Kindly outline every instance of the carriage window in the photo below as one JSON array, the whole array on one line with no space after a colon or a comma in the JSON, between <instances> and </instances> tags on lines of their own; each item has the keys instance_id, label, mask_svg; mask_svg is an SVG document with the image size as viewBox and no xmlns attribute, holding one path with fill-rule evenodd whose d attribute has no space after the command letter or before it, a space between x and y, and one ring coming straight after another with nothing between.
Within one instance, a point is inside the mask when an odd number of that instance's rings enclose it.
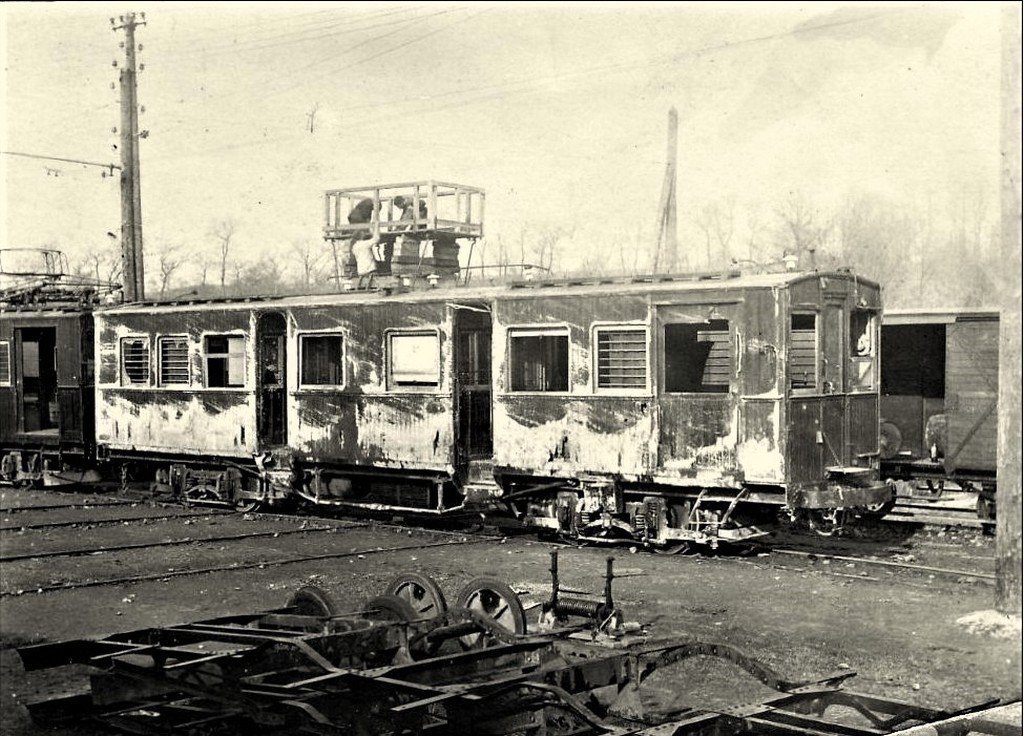
<instances>
[{"instance_id":1,"label":"carriage window","mask_svg":"<svg viewBox=\"0 0 1024 736\"><path fill-rule=\"evenodd\" d=\"M243 387L245 383L245 338L241 336L207 336L204 340L206 376L206 386L213 388Z\"/></svg>"},{"instance_id":2,"label":"carriage window","mask_svg":"<svg viewBox=\"0 0 1024 736\"><path fill-rule=\"evenodd\" d=\"M612 328L600 327L595 329L597 350L596 385L598 389L647 389L647 330L643 328Z\"/></svg>"},{"instance_id":3,"label":"carriage window","mask_svg":"<svg viewBox=\"0 0 1024 736\"><path fill-rule=\"evenodd\" d=\"M796 390L815 390L817 386L817 370L818 366L817 351L817 316L813 314L791 314L789 363L790 361L790 388Z\"/></svg>"},{"instance_id":4,"label":"carriage window","mask_svg":"<svg viewBox=\"0 0 1024 736\"><path fill-rule=\"evenodd\" d=\"M0 385L10 386L12 382L11 377L10 346L9 341L0 341Z\"/></svg>"},{"instance_id":5,"label":"carriage window","mask_svg":"<svg viewBox=\"0 0 1024 736\"><path fill-rule=\"evenodd\" d=\"M550 392L569 391L568 373L568 335L563 332L555 333L522 332L509 334L509 354L511 391L529 391Z\"/></svg>"},{"instance_id":6,"label":"carriage window","mask_svg":"<svg viewBox=\"0 0 1024 736\"><path fill-rule=\"evenodd\" d=\"M189 349L187 339L183 337L160 337L158 341L159 385L163 386L172 385L189 385Z\"/></svg>"},{"instance_id":7,"label":"carriage window","mask_svg":"<svg viewBox=\"0 0 1024 736\"><path fill-rule=\"evenodd\" d=\"M727 393L733 368L733 352L728 320L711 320L703 323L667 324L664 331L664 363L665 391L669 393Z\"/></svg>"},{"instance_id":8,"label":"carriage window","mask_svg":"<svg viewBox=\"0 0 1024 736\"><path fill-rule=\"evenodd\" d=\"M150 381L150 355L148 338L139 337L123 338L121 342L121 385L148 385Z\"/></svg>"},{"instance_id":9,"label":"carriage window","mask_svg":"<svg viewBox=\"0 0 1024 736\"><path fill-rule=\"evenodd\" d=\"M428 333L390 333L388 345L390 383L393 387L430 388L440 386L440 349L438 335L434 332Z\"/></svg>"},{"instance_id":10,"label":"carriage window","mask_svg":"<svg viewBox=\"0 0 1024 736\"><path fill-rule=\"evenodd\" d=\"M876 340L876 318L874 313L865 311L851 311L850 316L850 352L852 368L850 372L851 390L856 391L873 389L875 384L875 368L877 351Z\"/></svg>"},{"instance_id":11,"label":"carriage window","mask_svg":"<svg viewBox=\"0 0 1024 736\"><path fill-rule=\"evenodd\" d=\"M301 355L301 367L300 386L342 386L344 382L343 361L343 336L336 334L328 335L300 335Z\"/></svg>"}]
</instances>

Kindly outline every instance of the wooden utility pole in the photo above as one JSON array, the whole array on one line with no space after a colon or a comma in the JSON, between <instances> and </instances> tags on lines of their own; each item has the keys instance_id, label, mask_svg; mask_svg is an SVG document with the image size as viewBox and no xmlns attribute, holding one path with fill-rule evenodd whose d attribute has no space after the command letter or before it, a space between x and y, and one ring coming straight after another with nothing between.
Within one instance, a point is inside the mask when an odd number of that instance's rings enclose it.
<instances>
[{"instance_id":1,"label":"wooden utility pole","mask_svg":"<svg viewBox=\"0 0 1024 736\"><path fill-rule=\"evenodd\" d=\"M664 268L667 273L674 273L678 268L677 220L676 195L678 132L678 114L674 107L669 110L666 169L659 209L660 220L658 236L652 271L657 272L662 253L664 249Z\"/></svg>"},{"instance_id":2,"label":"wooden utility pole","mask_svg":"<svg viewBox=\"0 0 1024 736\"><path fill-rule=\"evenodd\" d=\"M1022 87L1021 64L1021 5L1004 5L1002 12L1001 216L1001 256L1002 264L1000 341L996 547L996 608L1005 613L1020 613L1022 608L1022 366L1022 219L1021 184L1022 148L1021 101Z\"/></svg>"},{"instance_id":3,"label":"wooden utility pole","mask_svg":"<svg viewBox=\"0 0 1024 736\"><path fill-rule=\"evenodd\" d=\"M137 21L134 12L119 17L120 25L116 25L112 17L111 23L115 31L125 30L125 61L120 73L120 88L121 122L120 129L122 226L121 230L124 296L126 301L143 300L145 295L139 157L139 134L137 97L135 27L145 24L145 13L141 15L143 21Z\"/></svg>"}]
</instances>

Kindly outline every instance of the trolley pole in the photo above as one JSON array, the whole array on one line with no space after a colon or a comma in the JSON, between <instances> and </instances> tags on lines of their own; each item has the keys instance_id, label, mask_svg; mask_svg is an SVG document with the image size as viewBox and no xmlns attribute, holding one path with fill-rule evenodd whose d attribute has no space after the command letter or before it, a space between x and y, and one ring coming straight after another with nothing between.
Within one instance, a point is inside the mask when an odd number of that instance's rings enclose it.
<instances>
[{"instance_id":1,"label":"trolley pole","mask_svg":"<svg viewBox=\"0 0 1024 736\"><path fill-rule=\"evenodd\" d=\"M125 61L120 73L120 104L121 114L120 137L121 168L122 254L124 295L127 302L145 299L139 155L139 129L138 120L135 27L145 24L145 20L137 21L134 12L119 17L120 25L114 25L113 30L125 32Z\"/></svg>"}]
</instances>

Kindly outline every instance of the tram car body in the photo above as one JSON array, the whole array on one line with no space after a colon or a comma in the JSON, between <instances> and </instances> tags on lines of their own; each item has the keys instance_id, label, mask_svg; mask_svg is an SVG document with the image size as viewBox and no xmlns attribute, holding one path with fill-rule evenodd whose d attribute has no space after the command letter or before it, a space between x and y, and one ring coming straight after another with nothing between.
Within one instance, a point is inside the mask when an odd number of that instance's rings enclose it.
<instances>
[{"instance_id":1,"label":"tram car body","mask_svg":"<svg viewBox=\"0 0 1024 736\"><path fill-rule=\"evenodd\" d=\"M297 495L317 503L442 514L473 508L485 497L505 501L528 523L572 536L638 540L653 545L743 537L727 522L737 507L753 502L824 513L885 503L893 493L877 476L879 287L844 271L606 282L521 282L502 286L374 289L330 295L166 304L138 303L96 312L96 434L101 457L152 469L156 481L186 495L245 504L273 502Z\"/></svg>"},{"instance_id":2,"label":"tram car body","mask_svg":"<svg viewBox=\"0 0 1024 736\"><path fill-rule=\"evenodd\" d=\"M898 479L928 482L934 494L947 479L981 491L979 509L986 517L994 513L994 489L997 465L998 380L999 354L999 311L992 309L891 310L885 314L882 331L881 462L884 476Z\"/></svg>"},{"instance_id":3,"label":"tram car body","mask_svg":"<svg viewBox=\"0 0 1024 736\"><path fill-rule=\"evenodd\" d=\"M16 248L0 248L0 483L60 485L96 481L99 476L92 470L94 441L93 383L94 349L92 311L98 302L98 283L80 284L66 276L66 259L57 251Z\"/></svg>"}]
</instances>

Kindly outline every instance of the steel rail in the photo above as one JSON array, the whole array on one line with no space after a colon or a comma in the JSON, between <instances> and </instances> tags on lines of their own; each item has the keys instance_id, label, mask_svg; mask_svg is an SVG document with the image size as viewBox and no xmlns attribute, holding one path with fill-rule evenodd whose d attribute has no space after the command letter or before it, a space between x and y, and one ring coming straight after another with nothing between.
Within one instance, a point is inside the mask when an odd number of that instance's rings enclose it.
<instances>
[{"instance_id":1,"label":"steel rail","mask_svg":"<svg viewBox=\"0 0 1024 736\"><path fill-rule=\"evenodd\" d=\"M86 588L122 585L179 577L281 566L307 562L407 551L447 546L458 546L483 543L488 539L465 539L458 541L452 540L415 545L399 546L310 555L303 555L273 560L266 560L249 563L221 565L183 570L177 570L100 580L82 581L34 587L30 590L8 591L0 591L0 598L15 597L32 593L37 594Z\"/></svg>"}]
</instances>

